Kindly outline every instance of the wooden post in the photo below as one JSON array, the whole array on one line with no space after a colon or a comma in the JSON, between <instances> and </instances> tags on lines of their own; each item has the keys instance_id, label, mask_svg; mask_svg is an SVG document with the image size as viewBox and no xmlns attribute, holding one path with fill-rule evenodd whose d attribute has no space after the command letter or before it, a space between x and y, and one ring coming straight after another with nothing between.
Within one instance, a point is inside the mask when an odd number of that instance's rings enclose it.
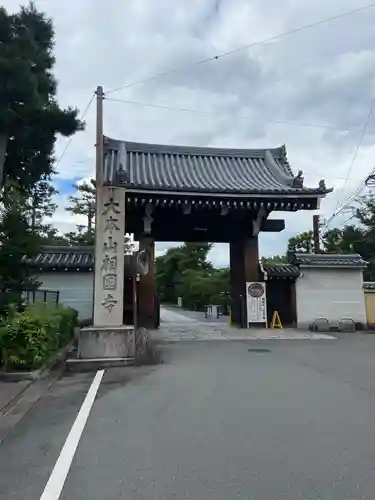
<instances>
[{"instance_id":1,"label":"wooden post","mask_svg":"<svg viewBox=\"0 0 375 500\"><path fill-rule=\"evenodd\" d=\"M231 300L232 307L231 310L231 318L234 325L245 327L246 321L246 314L245 310L246 306L246 282L258 282L261 278L259 264L258 235L250 238L239 238L238 240L230 242L230 272Z\"/></svg>"},{"instance_id":2,"label":"wooden post","mask_svg":"<svg viewBox=\"0 0 375 500\"><path fill-rule=\"evenodd\" d=\"M320 251L320 236L319 219L319 215L314 215L313 218L313 241L314 253L319 255Z\"/></svg>"}]
</instances>

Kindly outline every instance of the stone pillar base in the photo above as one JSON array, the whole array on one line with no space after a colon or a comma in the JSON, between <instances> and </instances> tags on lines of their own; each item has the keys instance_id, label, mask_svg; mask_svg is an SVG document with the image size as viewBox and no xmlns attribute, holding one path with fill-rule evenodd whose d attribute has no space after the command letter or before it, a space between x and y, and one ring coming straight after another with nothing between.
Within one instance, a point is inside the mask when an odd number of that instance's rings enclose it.
<instances>
[{"instance_id":1,"label":"stone pillar base","mask_svg":"<svg viewBox=\"0 0 375 500\"><path fill-rule=\"evenodd\" d=\"M116 327L96 327L94 326L81 329L78 335L78 350L77 357L80 359L95 359L118 358L134 358L134 327L130 325L123 325Z\"/></svg>"}]
</instances>

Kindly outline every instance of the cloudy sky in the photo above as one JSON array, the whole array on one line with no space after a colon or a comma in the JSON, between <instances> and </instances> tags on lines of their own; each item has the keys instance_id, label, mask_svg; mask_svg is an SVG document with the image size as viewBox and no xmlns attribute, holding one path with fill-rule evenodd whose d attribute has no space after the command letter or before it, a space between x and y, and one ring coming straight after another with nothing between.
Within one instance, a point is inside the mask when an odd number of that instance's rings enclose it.
<instances>
[{"instance_id":1,"label":"cloudy sky","mask_svg":"<svg viewBox=\"0 0 375 500\"><path fill-rule=\"evenodd\" d=\"M305 185L315 187L321 178L336 191L322 202L321 215L330 216L339 200L345 200L374 166L375 110L370 119L349 177L346 179L374 99L375 55L375 7L329 22L201 64L196 62L369 4L370 0L241 0L152 0L66 1L36 0L37 7L53 18L56 32L56 73L59 83L59 98L62 105L73 105L84 111L96 86L103 85L105 91L126 87L107 94L108 98L133 102L132 104L107 100L105 104L105 134L130 141L232 147L273 147L286 143L292 169L304 171ZM70 218L64 209L73 182L94 174L95 106L91 105L86 117L87 129L73 138L58 168L59 208L53 220L61 230L70 230L81 221ZM313 213L305 212L286 216L287 228L282 234L261 235L261 251L264 256L284 253L287 238L311 227ZM226 265L228 261L227 245L216 245L210 257L216 265ZM10 12L18 9L20 2L13 0L2 1ZM57 158L66 147L66 139L60 139L57 146ZM168 75L142 83L138 82L155 75L173 71ZM344 223L346 216L337 218L336 224ZM187 108L198 112L163 108ZM158 247L159 253L168 246L164 244Z\"/></svg>"}]
</instances>

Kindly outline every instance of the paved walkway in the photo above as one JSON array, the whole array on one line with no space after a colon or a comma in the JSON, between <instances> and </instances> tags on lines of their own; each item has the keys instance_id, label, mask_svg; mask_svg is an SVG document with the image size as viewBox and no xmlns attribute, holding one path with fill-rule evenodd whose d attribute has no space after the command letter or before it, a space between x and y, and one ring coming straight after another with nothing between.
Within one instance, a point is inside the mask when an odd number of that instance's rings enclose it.
<instances>
[{"instance_id":1,"label":"paved walkway","mask_svg":"<svg viewBox=\"0 0 375 500\"><path fill-rule=\"evenodd\" d=\"M0 379L0 415L2 416L6 411L8 406L11 402L13 400L20 396L25 389L31 384L31 381L26 380L22 381L14 382L1 381Z\"/></svg>"},{"instance_id":2,"label":"paved walkway","mask_svg":"<svg viewBox=\"0 0 375 500\"><path fill-rule=\"evenodd\" d=\"M161 309L161 321L160 328L152 332L153 337L160 342L199 341L210 341L219 340L223 341L240 340L267 340L271 339L286 340L335 340L336 337L327 335L301 331L296 329L242 329L232 328L223 319L217 320L211 318L205 319L203 313L197 313L189 311L177 310L163 306Z\"/></svg>"}]
</instances>

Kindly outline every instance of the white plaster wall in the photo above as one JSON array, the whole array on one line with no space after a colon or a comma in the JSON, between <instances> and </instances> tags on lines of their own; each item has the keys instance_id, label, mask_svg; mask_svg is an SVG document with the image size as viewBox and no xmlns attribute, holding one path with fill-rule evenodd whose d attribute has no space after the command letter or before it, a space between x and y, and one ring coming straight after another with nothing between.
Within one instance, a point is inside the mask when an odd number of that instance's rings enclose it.
<instances>
[{"instance_id":1,"label":"white plaster wall","mask_svg":"<svg viewBox=\"0 0 375 500\"><path fill-rule=\"evenodd\" d=\"M93 290L94 276L93 272L52 272L40 274L37 278L42 284L38 290L43 290L60 291L59 299L59 303L66 306L71 307L77 310L80 319L85 319L92 318L93 314Z\"/></svg>"},{"instance_id":2,"label":"white plaster wall","mask_svg":"<svg viewBox=\"0 0 375 500\"><path fill-rule=\"evenodd\" d=\"M312 267L310 268L301 268L302 274L296 283L297 319L299 327L306 328L312 321L318 317L323 317L328 319L332 323L336 323L343 318L351 318L356 322L360 322L366 325L366 318L365 303L363 289L363 275L361 269L342 269L316 268Z\"/></svg>"}]
</instances>

